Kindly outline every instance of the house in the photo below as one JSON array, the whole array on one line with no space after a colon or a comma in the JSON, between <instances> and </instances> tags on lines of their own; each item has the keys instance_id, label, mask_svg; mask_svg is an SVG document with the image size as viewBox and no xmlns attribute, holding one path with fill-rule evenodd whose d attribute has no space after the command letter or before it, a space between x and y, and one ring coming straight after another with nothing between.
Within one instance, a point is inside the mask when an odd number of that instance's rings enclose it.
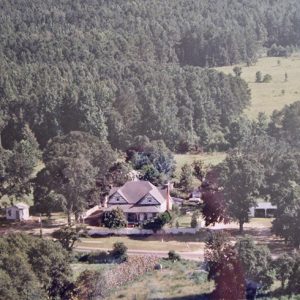
<instances>
[{"instance_id":1,"label":"house","mask_svg":"<svg viewBox=\"0 0 300 300\"><path fill-rule=\"evenodd\" d=\"M250 213L248 214L252 217L264 218L273 217L275 216L277 210L277 206L273 205L269 202L258 202L257 205L250 208Z\"/></svg>"},{"instance_id":2,"label":"house","mask_svg":"<svg viewBox=\"0 0 300 300\"><path fill-rule=\"evenodd\" d=\"M27 204L23 203L18 203L10 207L6 208L6 219L9 220L15 220L24 221L29 219L30 218L29 213L29 207Z\"/></svg>"},{"instance_id":3,"label":"house","mask_svg":"<svg viewBox=\"0 0 300 300\"><path fill-rule=\"evenodd\" d=\"M158 214L172 209L173 201L169 193L170 189L170 184L162 188L159 188L147 181L136 180L127 182L121 187L112 188L106 200L105 207L105 211L110 211L119 207L124 213L129 224L137 224L153 218Z\"/></svg>"}]
</instances>

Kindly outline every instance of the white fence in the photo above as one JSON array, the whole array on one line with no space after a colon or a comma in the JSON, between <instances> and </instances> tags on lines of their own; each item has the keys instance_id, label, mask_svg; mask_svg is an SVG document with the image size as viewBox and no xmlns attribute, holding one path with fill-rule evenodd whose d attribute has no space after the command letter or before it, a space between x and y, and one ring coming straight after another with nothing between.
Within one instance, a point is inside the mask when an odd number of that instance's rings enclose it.
<instances>
[{"instance_id":1,"label":"white fence","mask_svg":"<svg viewBox=\"0 0 300 300\"><path fill-rule=\"evenodd\" d=\"M165 228L155 232L152 230L136 228L126 228L114 229L102 228L92 229L88 231L89 236L90 235L100 235L98 236L115 235L119 236L126 235L150 235L157 234L155 235L175 234L173 235L180 234L195 234L200 231L200 227L197 228Z\"/></svg>"}]
</instances>

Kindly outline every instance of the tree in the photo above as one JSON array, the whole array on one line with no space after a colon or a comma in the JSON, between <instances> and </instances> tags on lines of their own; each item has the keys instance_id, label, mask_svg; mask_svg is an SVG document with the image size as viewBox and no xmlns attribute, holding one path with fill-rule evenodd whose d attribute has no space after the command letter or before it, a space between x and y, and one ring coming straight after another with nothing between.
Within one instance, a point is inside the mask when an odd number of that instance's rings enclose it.
<instances>
[{"instance_id":1,"label":"tree","mask_svg":"<svg viewBox=\"0 0 300 300\"><path fill-rule=\"evenodd\" d=\"M71 260L67 252L62 248L60 244L52 241L38 239L33 247L31 247L28 253L28 258L34 272L39 279L44 289L47 293L51 299L67 299L71 296L73 287L71 279L72 277L72 271L70 265Z\"/></svg>"},{"instance_id":2,"label":"tree","mask_svg":"<svg viewBox=\"0 0 300 300\"><path fill-rule=\"evenodd\" d=\"M103 222L106 227L111 228L117 228L126 227L127 225L127 221L123 212L121 209L122 208L117 207L117 208L110 211L105 212L103 218Z\"/></svg>"},{"instance_id":3,"label":"tree","mask_svg":"<svg viewBox=\"0 0 300 300\"><path fill-rule=\"evenodd\" d=\"M274 274L272 267L272 259L271 254L268 248L261 246L255 245L254 239L247 237L238 240L235 246L244 270L246 278L262 285L263 289L269 289L273 282Z\"/></svg>"},{"instance_id":4,"label":"tree","mask_svg":"<svg viewBox=\"0 0 300 300\"><path fill-rule=\"evenodd\" d=\"M63 196L57 194L50 188L53 188L49 184L52 179L49 170L43 168L37 175L33 180L34 184L34 190L33 194L34 198L34 211L38 213L45 214L50 218L53 212L61 211L63 209L62 204L64 200Z\"/></svg>"},{"instance_id":5,"label":"tree","mask_svg":"<svg viewBox=\"0 0 300 300\"><path fill-rule=\"evenodd\" d=\"M299 294L300 292L300 256L298 252L295 256L294 261L293 268L292 266L291 272L288 283L287 288L288 291L290 295L293 294Z\"/></svg>"},{"instance_id":6,"label":"tree","mask_svg":"<svg viewBox=\"0 0 300 300\"><path fill-rule=\"evenodd\" d=\"M68 254L60 245L60 244L50 240L44 240L26 235L22 234L13 234L0 238L0 259L1 263L0 268L0 278L2 279L0 285L0 295L8 294L8 298L3 299L11 299L14 295L15 299L56 299L60 300L65 299L71 299L71 294L73 289L71 277L70 258Z\"/></svg>"},{"instance_id":7,"label":"tree","mask_svg":"<svg viewBox=\"0 0 300 300\"><path fill-rule=\"evenodd\" d=\"M262 81L264 83L270 83L272 80L272 76L269 74L265 74Z\"/></svg>"},{"instance_id":8,"label":"tree","mask_svg":"<svg viewBox=\"0 0 300 300\"><path fill-rule=\"evenodd\" d=\"M175 163L174 156L170 150L166 146L164 142L160 140L156 140L158 141L153 141L138 147L137 146L127 151L127 160L131 162L134 169L141 170L143 174L143 180L152 180L156 183L160 182L160 183L170 178L174 172L175 168Z\"/></svg>"},{"instance_id":9,"label":"tree","mask_svg":"<svg viewBox=\"0 0 300 300\"><path fill-rule=\"evenodd\" d=\"M244 223L249 222L249 213L250 207L255 205L259 189L263 183L264 179L264 169L262 165L254 159L250 157L243 156L237 152L229 155L219 167L220 175L220 183L223 188L224 198L228 206L228 213L233 219L239 222L240 230L241 234L243 231L243 227Z\"/></svg>"},{"instance_id":10,"label":"tree","mask_svg":"<svg viewBox=\"0 0 300 300\"><path fill-rule=\"evenodd\" d=\"M224 199L224 196L222 191L215 190L211 189L208 189L203 192L202 196L203 204L202 211L202 215L205 221L205 226L213 225L216 223L222 223L220 222L228 223L230 219L226 202Z\"/></svg>"},{"instance_id":11,"label":"tree","mask_svg":"<svg viewBox=\"0 0 300 300\"><path fill-rule=\"evenodd\" d=\"M48 180L37 181L36 189L45 188L48 197L53 192L58 195L61 202L61 205L68 215L68 224L71 225L71 216L74 212L77 221L80 213L88 207L89 194L96 188L96 181L97 177L102 178L108 171L115 161L116 156L110 145L105 142L101 142L95 137L83 132L71 132L70 134L63 136L56 137L50 141L44 151L43 158L45 165L45 169L36 177L39 179L44 175L40 174L44 173Z\"/></svg>"},{"instance_id":12,"label":"tree","mask_svg":"<svg viewBox=\"0 0 300 300\"><path fill-rule=\"evenodd\" d=\"M286 196L281 203L278 203L278 209L277 207L278 212L274 221L272 225L272 232L279 236L283 237L286 241L292 245L297 249L299 249L300 243L300 217L299 219L300 213L300 188L298 185L290 186L290 190L288 191Z\"/></svg>"},{"instance_id":13,"label":"tree","mask_svg":"<svg viewBox=\"0 0 300 300\"><path fill-rule=\"evenodd\" d=\"M204 179L209 168L209 167L206 166L203 160L194 160L192 164L193 171L193 175L202 182Z\"/></svg>"},{"instance_id":14,"label":"tree","mask_svg":"<svg viewBox=\"0 0 300 300\"><path fill-rule=\"evenodd\" d=\"M22 130L21 136L21 140L19 142L15 142L12 150L5 150L1 147L0 153L2 160L0 170L2 174L1 181L2 181L1 188L2 195L12 196L18 198L30 193L32 185L30 180L34 172L34 169L38 163L40 156L40 152L38 144L33 134L26 124Z\"/></svg>"},{"instance_id":15,"label":"tree","mask_svg":"<svg viewBox=\"0 0 300 300\"><path fill-rule=\"evenodd\" d=\"M184 164L184 165L181 169L180 180L179 184L182 189L187 192L190 192L193 186L193 171L190 165L186 164Z\"/></svg>"},{"instance_id":16,"label":"tree","mask_svg":"<svg viewBox=\"0 0 300 300\"><path fill-rule=\"evenodd\" d=\"M208 267L208 280L214 280L215 284L215 289L212 294L213 299L245 299L245 281L244 272L236 250L231 244L229 240L229 236L221 232L212 232L212 234L206 242L204 256L206 262Z\"/></svg>"},{"instance_id":17,"label":"tree","mask_svg":"<svg viewBox=\"0 0 300 300\"><path fill-rule=\"evenodd\" d=\"M236 77L241 77L242 72L242 68L237 66L233 68L233 71Z\"/></svg>"},{"instance_id":18,"label":"tree","mask_svg":"<svg viewBox=\"0 0 300 300\"><path fill-rule=\"evenodd\" d=\"M234 148L245 139L249 137L251 130L251 125L250 121L246 118L242 117L232 122L229 126L229 131L227 135L226 136L226 140L228 141L232 148Z\"/></svg>"},{"instance_id":19,"label":"tree","mask_svg":"<svg viewBox=\"0 0 300 300\"><path fill-rule=\"evenodd\" d=\"M262 81L262 73L259 71L257 71L256 74L256 78L255 82L257 83L261 83Z\"/></svg>"},{"instance_id":20,"label":"tree","mask_svg":"<svg viewBox=\"0 0 300 300\"><path fill-rule=\"evenodd\" d=\"M73 249L75 242L79 240L78 228L73 228L69 226L65 226L56 231L53 232L52 236L59 241L63 248L68 251L70 252Z\"/></svg>"},{"instance_id":21,"label":"tree","mask_svg":"<svg viewBox=\"0 0 300 300\"><path fill-rule=\"evenodd\" d=\"M281 283L281 288L283 289L285 288L285 284L290 277L293 269L294 263L294 259L288 254L284 253L274 261L273 262L273 266L275 270L276 274L276 279L280 281Z\"/></svg>"}]
</instances>

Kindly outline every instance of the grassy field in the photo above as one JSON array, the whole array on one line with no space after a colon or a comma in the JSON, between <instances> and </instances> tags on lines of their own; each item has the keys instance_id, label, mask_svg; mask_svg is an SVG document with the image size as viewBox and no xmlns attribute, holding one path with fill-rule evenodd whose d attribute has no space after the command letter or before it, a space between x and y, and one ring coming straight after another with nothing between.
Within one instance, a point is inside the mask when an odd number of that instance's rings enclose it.
<instances>
[{"instance_id":1,"label":"grassy field","mask_svg":"<svg viewBox=\"0 0 300 300\"><path fill-rule=\"evenodd\" d=\"M239 65L242 69L242 73L241 77L247 81L251 90L252 98L252 106L245 111L250 118L256 118L259 112L264 112L269 116L276 109L282 109L284 105L292 103L300 99L300 53L297 53L288 58L279 57L281 58L268 57L260 58L255 65L248 67L245 64ZM273 78L270 83L255 83L255 75L257 71L261 71L263 75L270 74ZM232 72L234 66L218 67L217 70L222 71L227 74ZM288 81L285 83L285 72L288 76Z\"/></svg>"},{"instance_id":2,"label":"grassy field","mask_svg":"<svg viewBox=\"0 0 300 300\"><path fill-rule=\"evenodd\" d=\"M163 269L159 271L155 271L146 274L136 281L127 285L110 295L107 299L113 300L114 299L138 300L151 299L181 299L188 296L190 300L194 296L196 300L198 295L211 292L213 288L213 283L207 281L206 274L199 271L199 267L198 263L189 261L176 262L174 263L167 261L162 261Z\"/></svg>"},{"instance_id":3,"label":"grassy field","mask_svg":"<svg viewBox=\"0 0 300 300\"><path fill-rule=\"evenodd\" d=\"M179 178L181 170L184 164L191 164L196 160L201 160L207 165L216 165L223 161L226 157L226 153L222 152L212 152L212 153L192 154L175 154L176 168L175 174L176 178Z\"/></svg>"}]
</instances>

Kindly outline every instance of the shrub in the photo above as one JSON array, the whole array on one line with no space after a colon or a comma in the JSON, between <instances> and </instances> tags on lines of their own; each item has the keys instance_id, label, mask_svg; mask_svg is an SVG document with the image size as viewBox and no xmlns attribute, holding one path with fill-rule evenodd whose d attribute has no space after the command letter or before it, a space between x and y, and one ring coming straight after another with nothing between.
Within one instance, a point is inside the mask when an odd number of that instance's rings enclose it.
<instances>
[{"instance_id":1,"label":"shrub","mask_svg":"<svg viewBox=\"0 0 300 300\"><path fill-rule=\"evenodd\" d=\"M117 228L126 227L127 225L127 221L125 218L123 211L118 207L117 208L112 210L113 211L106 212L104 213L103 218L103 222L105 226L105 227L112 228Z\"/></svg>"},{"instance_id":2,"label":"shrub","mask_svg":"<svg viewBox=\"0 0 300 300\"><path fill-rule=\"evenodd\" d=\"M99 251L97 252L93 252L89 254L88 255L87 259L88 263L93 264L111 263L113 262L113 259L109 252L103 251ZM83 259L85 258L84 256Z\"/></svg>"},{"instance_id":3,"label":"shrub","mask_svg":"<svg viewBox=\"0 0 300 300\"><path fill-rule=\"evenodd\" d=\"M269 74L265 74L267 75L264 75L263 79L263 83L268 83L272 81L272 76Z\"/></svg>"},{"instance_id":4,"label":"shrub","mask_svg":"<svg viewBox=\"0 0 300 300\"><path fill-rule=\"evenodd\" d=\"M158 215L158 216L151 220L147 221L143 224L143 228L146 229L150 229L155 231L160 230L163 226L171 221L171 217L170 213L166 211L166 212L163 213Z\"/></svg>"},{"instance_id":5,"label":"shrub","mask_svg":"<svg viewBox=\"0 0 300 300\"><path fill-rule=\"evenodd\" d=\"M181 259L180 255L173 250L170 250L168 253L168 258L169 260L174 262L176 261L180 261Z\"/></svg>"},{"instance_id":6,"label":"shrub","mask_svg":"<svg viewBox=\"0 0 300 300\"><path fill-rule=\"evenodd\" d=\"M128 256L127 255L127 249L128 249L124 243L122 242L117 242L113 244L113 249L110 253L113 258L119 260L121 262L126 261Z\"/></svg>"}]
</instances>

